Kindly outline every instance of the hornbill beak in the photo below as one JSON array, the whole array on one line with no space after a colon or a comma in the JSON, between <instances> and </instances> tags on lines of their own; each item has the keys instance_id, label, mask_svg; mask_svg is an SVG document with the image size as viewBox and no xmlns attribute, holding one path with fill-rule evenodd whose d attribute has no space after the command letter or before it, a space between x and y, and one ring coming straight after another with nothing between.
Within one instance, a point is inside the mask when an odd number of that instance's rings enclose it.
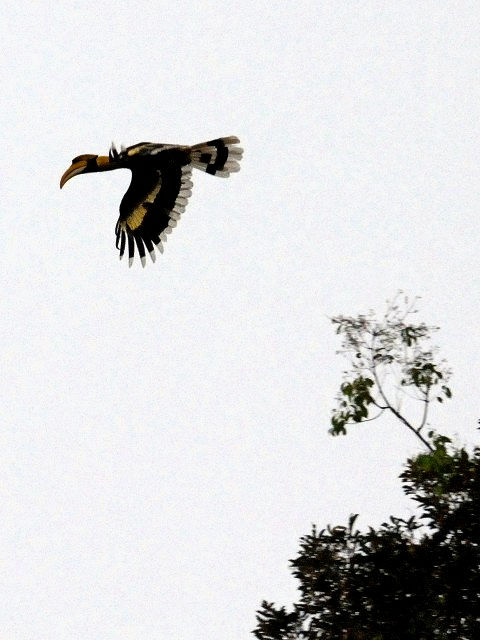
<instances>
[{"instance_id":1,"label":"hornbill beak","mask_svg":"<svg viewBox=\"0 0 480 640\"><path fill-rule=\"evenodd\" d=\"M62 176L60 182L60 188L62 188L68 180L77 175L83 173L102 171L115 168L109 157L105 156L87 155L74 159L71 166L68 168Z\"/></svg>"},{"instance_id":2,"label":"hornbill beak","mask_svg":"<svg viewBox=\"0 0 480 640\"><path fill-rule=\"evenodd\" d=\"M62 188L67 181L76 175L83 173L87 165L87 160L82 160L72 164L65 172L62 176L60 182L60 188Z\"/></svg>"}]
</instances>

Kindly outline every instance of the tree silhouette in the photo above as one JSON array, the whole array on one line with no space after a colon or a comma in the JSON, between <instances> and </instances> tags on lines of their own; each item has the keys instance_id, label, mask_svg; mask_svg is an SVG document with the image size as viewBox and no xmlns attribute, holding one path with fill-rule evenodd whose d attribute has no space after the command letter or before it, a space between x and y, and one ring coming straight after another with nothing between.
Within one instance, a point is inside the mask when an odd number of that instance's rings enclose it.
<instances>
[{"instance_id":1,"label":"tree silhouette","mask_svg":"<svg viewBox=\"0 0 480 640\"><path fill-rule=\"evenodd\" d=\"M346 526L326 527L301 537L299 555L291 561L293 575L299 580L300 598L289 610L264 601L257 615L257 626L253 634L260 640L388 640L473 639L480 638L480 447L471 452L454 446L449 438L438 434L431 428L424 434L432 401L440 402L452 396L447 383L451 374L445 362L437 360L437 349L430 347L430 337L437 328L411 322L416 306L405 299L400 305L396 297L380 321L372 313L355 317L339 316L331 319L342 338L342 351L349 358L350 366L341 385L331 423L331 434L345 435L350 424L370 421L389 411L422 442L426 451L407 460L404 472L400 476L404 491L419 505L418 514L407 520L392 516L379 527L360 532L355 526L357 515L351 515Z\"/></svg>"},{"instance_id":2,"label":"tree silhouette","mask_svg":"<svg viewBox=\"0 0 480 640\"><path fill-rule=\"evenodd\" d=\"M430 344L431 336L439 328L421 323L414 323L412 316L417 313L416 298L411 304L406 296L401 305L398 301L399 293L395 300L388 304L386 312L379 321L373 312L355 317L337 316L331 319L336 328L336 332L342 336L342 353L349 357L350 367L344 374L345 378L337 398L337 406L333 413L330 432L334 435L347 434L346 425L379 418L384 412L390 412L422 441L427 449L433 450L433 446L423 434L427 421L431 401L435 399L440 402L452 395L447 383L450 377L450 371L445 362L437 358L437 349ZM410 418L402 409L406 402L413 399L422 406L417 419ZM369 416L372 409L376 411L374 417Z\"/></svg>"}]
</instances>

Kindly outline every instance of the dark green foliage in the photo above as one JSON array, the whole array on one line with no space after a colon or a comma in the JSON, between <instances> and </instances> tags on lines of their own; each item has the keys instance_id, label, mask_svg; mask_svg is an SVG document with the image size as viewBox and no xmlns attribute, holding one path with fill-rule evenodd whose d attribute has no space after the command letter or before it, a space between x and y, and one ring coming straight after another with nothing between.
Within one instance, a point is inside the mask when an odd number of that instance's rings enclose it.
<instances>
[{"instance_id":1,"label":"dark green foliage","mask_svg":"<svg viewBox=\"0 0 480 640\"><path fill-rule=\"evenodd\" d=\"M470 453L464 448L456 448L449 438L430 430L425 437L422 433L431 399L451 398L451 391L445 384L450 374L444 364L436 361L433 350L424 347L433 329L421 324L405 323L411 308L402 314L397 306L392 306L380 324L372 317L336 318L337 332L344 336L344 347L352 356L352 367L340 390L338 407L332 419L332 434L346 434L346 424L366 421L373 406L381 412L388 410L425 445L427 451L409 459L401 476L404 492L418 504L418 514L406 520L392 516L379 527L362 532L355 528L356 515L351 516L346 526L328 527L319 531L314 526L311 533L301 538L299 555L291 561L292 572L299 582L300 597L290 610L264 601L257 615L257 626L253 633L259 640L474 640L480 637L480 446ZM384 369L391 366L397 378L397 391L417 391L416 399L423 404L420 420L414 425L400 410L400 404L393 404L386 390L389 383Z\"/></svg>"},{"instance_id":2,"label":"dark green foliage","mask_svg":"<svg viewBox=\"0 0 480 640\"><path fill-rule=\"evenodd\" d=\"M273 604L264 603L257 617L258 623L254 633L259 640L311 640L366 639L391 640L470 639L480 638L480 448L469 455L465 449L447 449L448 439L435 440L434 451L410 459L402 476L405 490L421 507L420 515L407 520L392 517L377 529L371 528L362 533L354 528L355 517L351 517L347 526L314 530L300 540L300 553L291 563L294 576L299 580L300 598L288 614L284 608L276 609Z\"/></svg>"},{"instance_id":3,"label":"dark green foliage","mask_svg":"<svg viewBox=\"0 0 480 640\"><path fill-rule=\"evenodd\" d=\"M360 422L368 417L368 405L373 403L375 399L371 396L370 389L375 385L373 380L360 375L350 382L344 382L341 386L341 393L343 397L339 401L339 407L332 417L331 421L332 427L331 432L335 435L341 434L346 435L346 425L352 422Z\"/></svg>"}]
</instances>

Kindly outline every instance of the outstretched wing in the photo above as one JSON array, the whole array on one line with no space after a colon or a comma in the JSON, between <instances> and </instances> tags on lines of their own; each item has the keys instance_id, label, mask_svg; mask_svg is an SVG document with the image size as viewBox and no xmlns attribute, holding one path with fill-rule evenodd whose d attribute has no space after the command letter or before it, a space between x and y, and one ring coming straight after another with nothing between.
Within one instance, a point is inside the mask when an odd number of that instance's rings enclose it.
<instances>
[{"instance_id":1,"label":"outstretched wing","mask_svg":"<svg viewBox=\"0 0 480 640\"><path fill-rule=\"evenodd\" d=\"M163 250L162 243L176 225L185 209L193 184L191 180L191 165L184 163L189 161L184 152L179 150L176 154L173 150L163 152L161 161L157 164L152 162L152 158L138 156L135 163L131 165L132 179L129 187L122 200L120 207L120 214L116 227L116 245L120 252L120 259L122 258L128 245L129 266L132 265L136 246L143 267L146 261L146 251L150 254L151 259L155 262L155 246L162 254Z\"/></svg>"}]
</instances>

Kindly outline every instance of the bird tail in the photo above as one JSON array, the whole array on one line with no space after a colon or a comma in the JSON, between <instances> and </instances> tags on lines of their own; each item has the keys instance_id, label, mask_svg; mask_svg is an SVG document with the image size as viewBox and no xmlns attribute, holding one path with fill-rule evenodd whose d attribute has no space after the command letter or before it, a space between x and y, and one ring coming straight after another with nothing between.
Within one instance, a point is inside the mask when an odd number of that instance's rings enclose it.
<instances>
[{"instance_id":1,"label":"bird tail","mask_svg":"<svg viewBox=\"0 0 480 640\"><path fill-rule=\"evenodd\" d=\"M232 172L236 172L240 170L239 161L242 159L243 149L235 145L240 142L236 136L231 136L212 140L192 146L191 149L191 159L192 165L196 168L212 175L216 175L222 177L228 177Z\"/></svg>"}]
</instances>

